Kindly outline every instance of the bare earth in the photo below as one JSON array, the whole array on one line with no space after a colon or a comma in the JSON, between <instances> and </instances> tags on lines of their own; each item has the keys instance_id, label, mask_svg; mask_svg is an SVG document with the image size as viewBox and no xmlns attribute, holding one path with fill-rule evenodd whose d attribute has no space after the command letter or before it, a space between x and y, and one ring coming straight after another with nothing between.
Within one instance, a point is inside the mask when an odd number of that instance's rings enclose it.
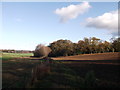
<instances>
[{"instance_id":1,"label":"bare earth","mask_svg":"<svg viewBox=\"0 0 120 90\"><path fill-rule=\"evenodd\" d=\"M115 52L113 53L104 53L90 54L86 54L71 56L61 57L51 58L54 60L119 60L120 58L119 54L120 56L120 52L118 53L119 52Z\"/></svg>"}]
</instances>

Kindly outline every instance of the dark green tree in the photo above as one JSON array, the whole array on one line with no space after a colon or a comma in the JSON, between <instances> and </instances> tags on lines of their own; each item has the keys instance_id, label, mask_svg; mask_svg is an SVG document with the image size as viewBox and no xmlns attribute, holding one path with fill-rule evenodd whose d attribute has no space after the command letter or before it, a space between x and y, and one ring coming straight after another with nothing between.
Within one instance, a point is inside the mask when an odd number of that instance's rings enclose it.
<instances>
[{"instance_id":1,"label":"dark green tree","mask_svg":"<svg viewBox=\"0 0 120 90\"><path fill-rule=\"evenodd\" d=\"M73 43L69 40L61 40L63 39L56 41L50 44L49 46L52 50L51 54L49 55L52 56L66 56L73 55Z\"/></svg>"},{"instance_id":2,"label":"dark green tree","mask_svg":"<svg viewBox=\"0 0 120 90\"><path fill-rule=\"evenodd\" d=\"M115 52L120 52L120 37L115 39L114 39L112 43L112 47L113 47Z\"/></svg>"}]
</instances>

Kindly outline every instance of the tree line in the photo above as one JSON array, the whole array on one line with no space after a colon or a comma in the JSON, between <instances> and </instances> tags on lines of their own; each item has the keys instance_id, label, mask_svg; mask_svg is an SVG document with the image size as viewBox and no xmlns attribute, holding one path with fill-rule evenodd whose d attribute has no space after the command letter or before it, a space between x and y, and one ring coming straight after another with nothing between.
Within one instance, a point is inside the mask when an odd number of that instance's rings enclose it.
<instances>
[{"instance_id":1,"label":"tree line","mask_svg":"<svg viewBox=\"0 0 120 90\"><path fill-rule=\"evenodd\" d=\"M0 51L4 53L33 53L33 51L27 50L20 50L8 49L1 49Z\"/></svg>"},{"instance_id":2,"label":"tree line","mask_svg":"<svg viewBox=\"0 0 120 90\"><path fill-rule=\"evenodd\" d=\"M112 39L111 39L112 41L110 42L101 40L101 39L95 37L91 37L89 38L85 37L83 40L79 40L77 43L73 43L73 42L69 40L65 40L61 39L53 42L49 44L48 48L49 47L50 47L52 51L51 52L49 55L51 57L64 56L68 56L82 54L88 54L97 53L112 52L119 52L120 50L120 46L119 48L120 44L120 38Z\"/></svg>"}]
</instances>

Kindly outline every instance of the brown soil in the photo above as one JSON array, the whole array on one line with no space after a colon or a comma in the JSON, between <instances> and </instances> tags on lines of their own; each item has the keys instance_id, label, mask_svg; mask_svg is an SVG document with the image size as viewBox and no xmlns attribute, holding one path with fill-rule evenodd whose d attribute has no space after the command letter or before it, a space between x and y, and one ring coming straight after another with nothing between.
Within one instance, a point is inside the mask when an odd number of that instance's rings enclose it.
<instances>
[{"instance_id":1,"label":"brown soil","mask_svg":"<svg viewBox=\"0 0 120 90\"><path fill-rule=\"evenodd\" d=\"M120 56L119 58L120 53L116 52L112 53L104 53L90 54L84 54L72 56L60 57L53 58L51 59L58 60L119 60Z\"/></svg>"}]
</instances>

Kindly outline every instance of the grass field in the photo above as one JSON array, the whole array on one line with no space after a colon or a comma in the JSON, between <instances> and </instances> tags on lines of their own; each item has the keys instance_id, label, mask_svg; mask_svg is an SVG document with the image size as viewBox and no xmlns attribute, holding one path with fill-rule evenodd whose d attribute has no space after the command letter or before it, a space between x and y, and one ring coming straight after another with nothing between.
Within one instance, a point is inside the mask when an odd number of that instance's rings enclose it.
<instances>
[{"instance_id":1,"label":"grass field","mask_svg":"<svg viewBox=\"0 0 120 90\"><path fill-rule=\"evenodd\" d=\"M0 55L0 59L4 60L8 60L13 58L26 57L33 56L33 53L3 53Z\"/></svg>"},{"instance_id":2,"label":"grass field","mask_svg":"<svg viewBox=\"0 0 120 90\"><path fill-rule=\"evenodd\" d=\"M26 54L18 53L2 53L2 87L5 88L16 87L14 88L19 88L23 87L21 88L25 87L26 83L27 83L29 78L30 78L31 73L31 69L38 64L39 61L32 61L29 59L23 59L23 57L29 57L33 55L32 53L24 53Z\"/></svg>"},{"instance_id":3,"label":"grass field","mask_svg":"<svg viewBox=\"0 0 120 90\"><path fill-rule=\"evenodd\" d=\"M96 54L84 55L80 55L67 57L51 58L54 59L52 64L51 62L50 64L50 73L47 74L42 77L41 78L41 79L36 82L31 86L28 86L29 83L31 79L31 71L36 65L40 65L41 61L44 62L44 60L41 60L38 58L29 57L33 55L34 54L25 54L3 53L2 56L2 80L2 87L5 88L26 88L24 87L31 88L90 88L97 87L95 88L106 87L104 88L113 87L119 87L120 89L120 80L119 75L120 77L119 69L120 69L119 53L110 53Z\"/></svg>"}]
</instances>

